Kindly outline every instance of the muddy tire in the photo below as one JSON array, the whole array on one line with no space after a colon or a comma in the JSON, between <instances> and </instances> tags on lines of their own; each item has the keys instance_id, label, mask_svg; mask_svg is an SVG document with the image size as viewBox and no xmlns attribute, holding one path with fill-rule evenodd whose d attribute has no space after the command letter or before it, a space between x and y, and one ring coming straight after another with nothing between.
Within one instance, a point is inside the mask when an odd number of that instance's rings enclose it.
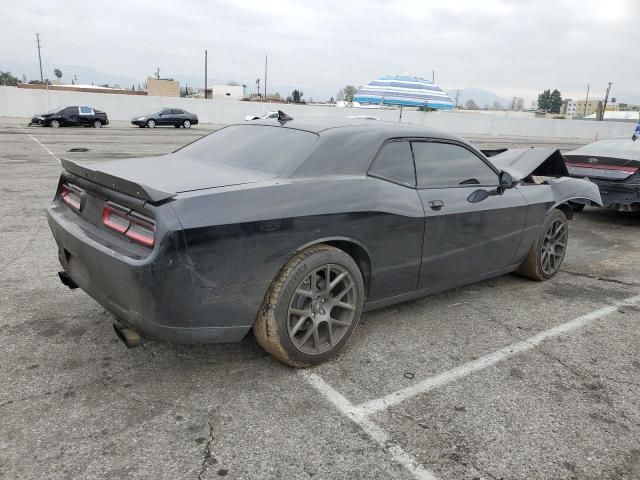
<instances>
[{"instance_id":1,"label":"muddy tire","mask_svg":"<svg viewBox=\"0 0 640 480\"><path fill-rule=\"evenodd\" d=\"M564 259L566 253L568 238L568 222L566 214L559 209L554 209L549 213L529 251L527 256L516 272L520 275L538 281L544 281L554 276L559 269Z\"/></svg>"},{"instance_id":2,"label":"muddy tire","mask_svg":"<svg viewBox=\"0 0 640 480\"><path fill-rule=\"evenodd\" d=\"M342 250L326 245L317 245L302 251L289 260L275 278L266 295L253 328L255 338L264 349L283 363L293 367L302 368L321 363L339 352L348 341L360 318L364 297L364 286L361 272L352 258Z\"/></svg>"}]
</instances>

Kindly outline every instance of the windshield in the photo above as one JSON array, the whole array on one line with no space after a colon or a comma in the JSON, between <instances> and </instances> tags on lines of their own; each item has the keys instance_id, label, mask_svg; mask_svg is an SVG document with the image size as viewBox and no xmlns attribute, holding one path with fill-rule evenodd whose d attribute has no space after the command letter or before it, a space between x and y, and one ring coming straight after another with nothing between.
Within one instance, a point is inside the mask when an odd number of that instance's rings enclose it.
<instances>
[{"instance_id":1,"label":"windshield","mask_svg":"<svg viewBox=\"0 0 640 480\"><path fill-rule=\"evenodd\" d=\"M310 132L275 126L253 125L233 125L219 130L180 149L177 154L221 164L272 173L280 175L295 168L304 160L311 146L317 139L318 135Z\"/></svg>"},{"instance_id":2,"label":"windshield","mask_svg":"<svg viewBox=\"0 0 640 480\"><path fill-rule=\"evenodd\" d=\"M59 112L68 107L56 107L46 112L46 114L51 114Z\"/></svg>"},{"instance_id":3,"label":"windshield","mask_svg":"<svg viewBox=\"0 0 640 480\"><path fill-rule=\"evenodd\" d=\"M144 116L151 116L156 115L163 111L165 109L158 109L154 110L145 114Z\"/></svg>"},{"instance_id":4,"label":"windshield","mask_svg":"<svg viewBox=\"0 0 640 480\"><path fill-rule=\"evenodd\" d=\"M597 141L568 153L570 155L600 156L617 158L631 160L640 160L640 141L634 141L630 138L614 138Z\"/></svg>"}]
</instances>

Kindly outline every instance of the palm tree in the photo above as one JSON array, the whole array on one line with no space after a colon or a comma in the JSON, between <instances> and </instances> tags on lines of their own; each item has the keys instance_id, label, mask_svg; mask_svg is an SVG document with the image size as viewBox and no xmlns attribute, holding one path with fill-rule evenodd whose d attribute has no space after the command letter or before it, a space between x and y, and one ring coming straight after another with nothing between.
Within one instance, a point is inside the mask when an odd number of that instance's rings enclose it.
<instances>
[{"instance_id":1,"label":"palm tree","mask_svg":"<svg viewBox=\"0 0 640 480\"><path fill-rule=\"evenodd\" d=\"M54 74L58 79L59 82L63 74L61 70L57 68L54 69Z\"/></svg>"}]
</instances>

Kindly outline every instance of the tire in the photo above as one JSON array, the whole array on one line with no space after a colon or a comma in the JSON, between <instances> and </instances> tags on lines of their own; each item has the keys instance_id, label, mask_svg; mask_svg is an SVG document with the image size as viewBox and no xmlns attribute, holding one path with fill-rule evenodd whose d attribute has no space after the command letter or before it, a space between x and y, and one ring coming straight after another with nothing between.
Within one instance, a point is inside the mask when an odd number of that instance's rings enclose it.
<instances>
[{"instance_id":1,"label":"tire","mask_svg":"<svg viewBox=\"0 0 640 480\"><path fill-rule=\"evenodd\" d=\"M191 126L191 122L189 120L185 119L182 124L182 126L186 129L190 128Z\"/></svg>"},{"instance_id":2,"label":"tire","mask_svg":"<svg viewBox=\"0 0 640 480\"><path fill-rule=\"evenodd\" d=\"M292 367L303 368L318 364L337 354L347 342L358 322L362 311L364 295L364 285L361 272L352 258L342 250L326 245L317 245L302 251L289 260L275 278L266 295L253 328L255 338L264 349L283 363ZM330 289L326 289L325 279L328 270L330 283L338 282Z\"/></svg>"},{"instance_id":3,"label":"tire","mask_svg":"<svg viewBox=\"0 0 640 480\"><path fill-rule=\"evenodd\" d=\"M61 125L59 121L54 119L49 122L49 126L53 128L59 128Z\"/></svg>"},{"instance_id":4,"label":"tire","mask_svg":"<svg viewBox=\"0 0 640 480\"><path fill-rule=\"evenodd\" d=\"M155 128L156 126L156 122L152 119L148 119L146 123L146 127L151 128Z\"/></svg>"},{"instance_id":5,"label":"tire","mask_svg":"<svg viewBox=\"0 0 640 480\"><path fill-rule=\"evenodd\" d=\"M528 278L538 281L544 281L554 276L559 269L564 259L566 253L568 238L568 222L566 214L559 209L555 209L549 213L528 253L528 255L520 266L516 273Z\"/></svg>"},{"instance_id":6,"label":"tire","mask_svg":"<svg viewBox=\"0 0 640 480\"><path fill-rule=\"evenodd\" d=\"M182 126L179 124L174 125L175 128L179 128Z\"/></svg>"},{"instance_id":7,"label":"tire","mask_svg":"<svg viewBox=\"0 0 640 480\"><path fill-rule=\"evenodd\" d=\"M92 125L95 128L101 128L102 126L102 121L95 119Z\"/></svg>"}]
</instances>

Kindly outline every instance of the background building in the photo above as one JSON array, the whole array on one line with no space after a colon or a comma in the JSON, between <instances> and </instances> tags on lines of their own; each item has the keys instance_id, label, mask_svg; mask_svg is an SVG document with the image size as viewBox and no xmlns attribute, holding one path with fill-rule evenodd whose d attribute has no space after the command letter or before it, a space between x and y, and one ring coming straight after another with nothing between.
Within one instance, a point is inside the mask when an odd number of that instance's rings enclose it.
<instances>
[{"instance_id":1,"label":"background building","mask_svg":"<svg viewBox=\"0 0 640 480\"><path fill-rule=\"evenodd\" d=\"M160 79L152 77L147 77L147 95L152 96L175 97L180 97L180 87L179 82L171 79Z\"/></svg>"}]
</instances>

